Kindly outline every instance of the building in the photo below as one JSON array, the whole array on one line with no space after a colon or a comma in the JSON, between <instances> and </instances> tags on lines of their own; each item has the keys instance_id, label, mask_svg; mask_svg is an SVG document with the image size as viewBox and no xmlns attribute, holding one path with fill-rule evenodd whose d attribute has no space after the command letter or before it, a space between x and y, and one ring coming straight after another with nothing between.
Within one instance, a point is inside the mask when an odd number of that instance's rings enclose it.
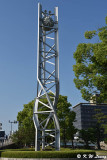
<instances>
[{"instance_id":1,"label":"building","mask_svg":"<svg viewBox=\"0 0 107 160\"><path fill-rule=\"evenodd\" d=\"M95 126L96 122L96 118L95 120L93 116L96 114L96 109L100 109L103 114L104 112L104 115L107 115L107 104L101 104L85 103L80 103L73 107L73 110L76 114L76 122L75 120L74 125L77 129L81 130L82 129L87 129Z\"/></svg>"},{"instance_id":2,"label":"building","mask_svg":"<svg viewBox=\"0 0 107 160\"><path fill-rule=\"evenodd\" d=\"M5 139L5 131L1 130L0 131L0 141Z\"/></svg>"}]
</instances>

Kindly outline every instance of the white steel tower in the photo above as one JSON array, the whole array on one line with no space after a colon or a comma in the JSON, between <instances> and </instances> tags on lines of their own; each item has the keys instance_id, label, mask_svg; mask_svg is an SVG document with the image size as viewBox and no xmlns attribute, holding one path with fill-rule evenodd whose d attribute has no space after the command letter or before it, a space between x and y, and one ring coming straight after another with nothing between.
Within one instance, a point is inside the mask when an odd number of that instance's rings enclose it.
<instances>
[{"instance_id":1,"label":"white steel tower","mask_svg":"<svg viewBox=\"0 0 107 160\"><path fill-rule=\"evenodd\" d=\"M46 10L42 12L42 7L40 3L38 5L38 40L37 61L37 97L35 102L33 119L36 131L35 136L35 150L38 151L40 150L40 146L42 145L42 150L44 150L47 146L51 146L55 148L56 150L60 150L60 130L58 118L56 113L57 109L57 105L59 93L59 58L58 37L58 7L55 7L54 12L55 13L51 13L51 11L47 12Z\"/></svg>"}]
</instances>

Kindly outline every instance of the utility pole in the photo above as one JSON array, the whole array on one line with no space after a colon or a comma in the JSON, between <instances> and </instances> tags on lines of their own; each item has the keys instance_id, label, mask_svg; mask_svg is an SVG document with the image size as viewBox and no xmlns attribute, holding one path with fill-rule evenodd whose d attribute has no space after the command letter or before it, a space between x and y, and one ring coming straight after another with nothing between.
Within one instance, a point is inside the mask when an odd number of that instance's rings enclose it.
<instances>
[{"instance_id":1,"label":"utility pole","mask_svg":"<svg viewBox=\"0 0 107 160\"><path fill-rule=\"evenodd\" d=\"M12 126L13 122L15 124L18 122L14 120L15 121L11 121L9 120L10 125L11 123L11 128L10 135L12 135Z\"/></svg>"}]
</instances>

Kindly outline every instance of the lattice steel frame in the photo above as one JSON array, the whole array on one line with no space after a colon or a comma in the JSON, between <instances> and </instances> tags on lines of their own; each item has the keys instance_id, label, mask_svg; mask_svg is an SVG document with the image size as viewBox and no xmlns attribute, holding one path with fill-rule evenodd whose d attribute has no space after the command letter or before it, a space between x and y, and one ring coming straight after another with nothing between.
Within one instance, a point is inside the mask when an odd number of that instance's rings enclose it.
<instances>
[{"instance_id":1,"label":"lattice steel frame","mask_svg":"<svg viewBox=\"0 0 107 160\"><path fill-rule=\"evenodd\" d=\"M46 146L51 146L55 148L56 150L60 150L60 130L58 118L56 112L57 108L56 107L58 101L59 91L59 57L58 30L58 7L55 7L54 12L54 14L49 15L53 17L54 17L54 26L52 27L48 27L43 25L42 20L43 20L44 12L42 11L42 7L40 3L38 3L38 40L37 61L37 96L34 107L34 113L33 117L34 123L36 129L35 138L35 150L38 151L40 150L40 146L42 145L42 150L44 150ZM49 123L53 123L54 128L49 128ZM40 118L42 114L45 118L41 120ZM46 27L48 28L46 31ZM42 100L45 99L45 101ZM49 138L49 143L48 141Z\"/></svg>"}]
</instances>

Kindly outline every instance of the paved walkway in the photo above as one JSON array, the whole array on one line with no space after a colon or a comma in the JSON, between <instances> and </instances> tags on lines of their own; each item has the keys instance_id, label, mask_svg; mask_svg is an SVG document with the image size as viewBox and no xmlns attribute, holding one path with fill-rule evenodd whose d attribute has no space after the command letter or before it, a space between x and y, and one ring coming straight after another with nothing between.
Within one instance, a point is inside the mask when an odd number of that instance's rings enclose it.
<instances>
[{"instance_id":1,"label":"paved walkway","mask_svg":"<svg viewBox=\"0 0 107 160\"><path fill-rule=\"evenodd\" d=\"M84 158L80 159L82 158L78 159L80 158L0 158L0 160L83 160L85 159ZM87 160L96 160L94 159L99 160L107 160L107 158L105 159L98 159L94 158L96 159L91 158L93 159L87 158L85 158Z\"/></svg>"}]
</instances>

